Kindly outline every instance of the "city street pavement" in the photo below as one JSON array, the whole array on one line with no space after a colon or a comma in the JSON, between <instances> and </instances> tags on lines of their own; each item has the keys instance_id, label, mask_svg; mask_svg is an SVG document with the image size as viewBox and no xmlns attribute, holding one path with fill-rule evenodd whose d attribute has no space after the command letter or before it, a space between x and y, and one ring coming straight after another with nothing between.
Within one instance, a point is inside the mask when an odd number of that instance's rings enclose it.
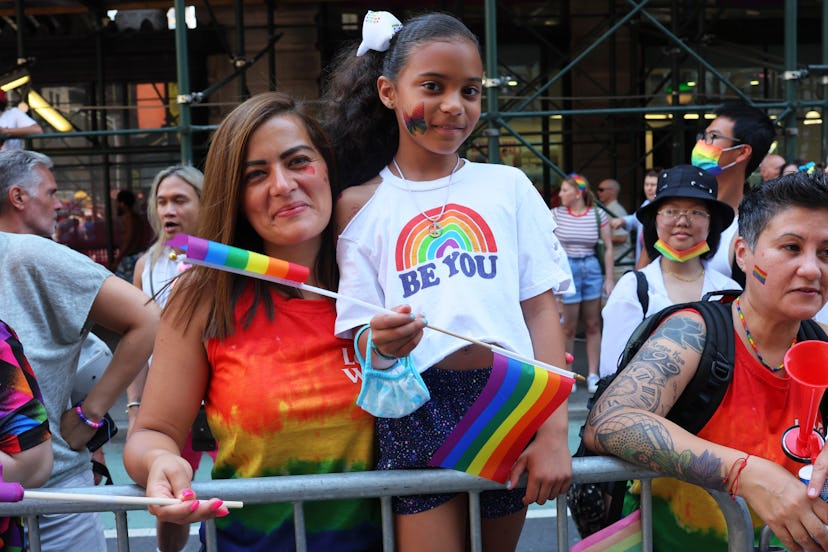
<instances>
[{"instance_id":1,"label":"city street pavement","mask_svg":"<svg viewBox=\"0 0 828 552\"><path fill-rule=\"evenodd\" d=\"M534 505L530 508L517 550L519 552L550 552L557 551L557 528L556 501L540 506ZM117 485L133 483L123 468L122 453L126 434L127 422L125 411L125 399L123 398L109 411L119 428L119 433L104 448L108 466ZM155 518L145 511L130 511L127 516L130 535L129 545L132 552L155 552ZM573 453L576 449L579 441L578 432L586 417L586 404L589 397L585 383L579 383L569 402L569 448ZM110 513L103 513L102 517L107 535L108 551L117 552L114 515ZM574 353L575 363L570 369L586 376L586 365L584 344L577 340ZM195 476L195 480L209 480L212 461L209 456L204 455L200 466ZM200 548L197 533L198 526L194 524L191 528L191 538L184 552L197 552ZM578 532L570 519L568 531L571 545L578 540Z\"/></svg>"}]
</instances>

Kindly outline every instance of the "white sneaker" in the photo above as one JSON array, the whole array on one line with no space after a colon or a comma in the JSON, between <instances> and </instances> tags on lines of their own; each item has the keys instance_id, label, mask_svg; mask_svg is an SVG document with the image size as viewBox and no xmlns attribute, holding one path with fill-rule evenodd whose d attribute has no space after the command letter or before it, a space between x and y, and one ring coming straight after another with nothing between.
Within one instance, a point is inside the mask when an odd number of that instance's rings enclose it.
<instances>
[{"instance_id":1,"label":"white sneaker","mask_svg":"<svg viewBox=\"0 0 828 552\"><path fill-rule=\"evenodd\" d=\"M589 393L594 393L596 392L599 379L598 375L592 374L587 377L587 388Z\"/></svg>"}]
</instances>

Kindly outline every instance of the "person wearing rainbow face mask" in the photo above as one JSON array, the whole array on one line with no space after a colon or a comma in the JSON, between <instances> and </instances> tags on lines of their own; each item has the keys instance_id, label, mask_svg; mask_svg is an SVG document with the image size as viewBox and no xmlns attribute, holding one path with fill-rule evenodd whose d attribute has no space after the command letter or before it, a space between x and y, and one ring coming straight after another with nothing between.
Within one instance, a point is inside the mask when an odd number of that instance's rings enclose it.
<instances>
[{"instance_id":1,"label":"person wearing rainbow face mask","mask_svg":"<svg viewBox=\"0 0 828 552\"><path fill-rule=\"evenodd\" d=\"M619 280L602 311L604 328L612 328L612 332L605 332L601 341L600 372L601 377L615 373L622 352L629 338L642 320L666 307L674 304L700 300L707 292L739 288L738 284L730 278L709 268L709 260L719 248L721 231L734 220L734 211L729 205L716 199L717 193L717 179L707 171L688 165L681 165L659 172L656 194L653 201L639 208L635 215L642 225L645 246L649 257L654 260L639 271L647 283L647 303L638 297L637 274L627 273Z\"/></svg>"},{"instance_id":2,"label":"person wearing rainbow face mask","mask_svg":"<svg viewBox=\"0 0 828 552\"><path fill-rule=\"evenodd\" d=\"M732 278L744 287L744 275L733 263L733 242L737 232L738 205L744 195L746 179L755 171L767 153L775 137L775 130L771 121L764 112L741 101L729 101L715 111L716 117L699 136L691 155L691 164L714 174L718 183L718 199L734 208L737 216L721 235L721 246L711 260L710 267Z\"/></svg>"}]
</instances>

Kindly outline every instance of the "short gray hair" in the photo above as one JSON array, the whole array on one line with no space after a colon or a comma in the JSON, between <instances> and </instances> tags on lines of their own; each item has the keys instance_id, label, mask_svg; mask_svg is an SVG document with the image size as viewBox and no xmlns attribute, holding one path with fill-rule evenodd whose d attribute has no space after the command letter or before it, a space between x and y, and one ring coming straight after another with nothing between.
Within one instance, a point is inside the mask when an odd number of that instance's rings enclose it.
<instances>
[{"instance_id":1,"label":"short gray hair","mask_svg":"<svg viewBox=\"0 0 828 552\"><path fill-rule=\"evenodd\" d=\"M0 199L0 212L7 208L8 192L13 185L21 186L31 193L42 181L42 175L36 170L39 166L50 171L53 166L52 160L47 156L41 153L28 150L10 150L0 152Z\"/></svg>"}]
</instances>

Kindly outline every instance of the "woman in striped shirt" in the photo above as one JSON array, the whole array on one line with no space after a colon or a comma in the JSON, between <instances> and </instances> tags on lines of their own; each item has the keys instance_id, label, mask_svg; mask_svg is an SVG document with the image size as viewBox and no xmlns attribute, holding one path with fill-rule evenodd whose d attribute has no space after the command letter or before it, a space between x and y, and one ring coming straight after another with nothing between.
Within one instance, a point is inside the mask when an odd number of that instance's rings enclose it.
<instances>
[{"instance_id":1,"label":"woman in striped shirt","mask_svg":"<svg viewBox=\"0 0 828 552\"><path fill-rule=\"evenodd\" d=\"M587 384L589 393L597 389L601 336L600 297L608 297L614 284L613 275L614 261L610 229L606 215L594 207L587 180L579 174L572 173L563 181L559 194L561 205L551 210L558 226L554 232L567 254L573 277L575 293L563 296L563 327L567 342L567 351L573 351L575 334L578 323L579 315L583 315L588 366ZM603 275L601 264L596 255L596 246L600 238L605 248L603 255Z\"/></svg>"}]
</instances>

